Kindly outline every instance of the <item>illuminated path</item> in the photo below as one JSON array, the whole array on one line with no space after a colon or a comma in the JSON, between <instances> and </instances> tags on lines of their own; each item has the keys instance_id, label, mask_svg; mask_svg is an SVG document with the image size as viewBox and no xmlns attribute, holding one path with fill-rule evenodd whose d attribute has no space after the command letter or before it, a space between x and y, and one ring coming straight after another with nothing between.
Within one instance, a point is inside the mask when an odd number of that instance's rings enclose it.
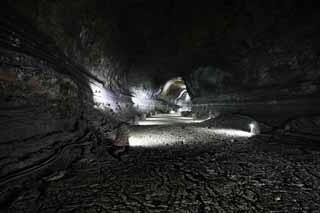
<instances>
[{"instance_id":1,"label":"illuminated path","mask_svg":"<svg viewBox=\"0 0 320 213\"><path fill-rule=\"evenodd\" d=\"M317 212L320 208L320 147L318 142L307 139L281 135L274 137L259 136L249 137L250 133L236 130L207 128L204 123L185 123L183 118L172 115L158 115L156 118L175 125L164 125L132 126L130 136L131 147L128 154L119 161L108 154L108 147L95 142L95 136L89 137L88 142L87 152L96 151L85 157L77 160L66 171L44 179L33 189L25 192L12 205L9 212L124 212L160 212L198 212L202 213L209 212ZM97 147L89 146L96 143ZM25 211L27 205L30 211Z\"/></svg>"},{"instance_id":2,"label":"illuminated path","mask_svg":"<svg viewBox=\"0 0 320 213\"><path fill-rule=\"evenodd\" d=\"M158 114L154 116L146 118L147 119L138 122L138 125L171 125L180 124L195 123L199 123L205 120L195 119L191 117L187 117L181 116L177 113L172 113L174 114Z\"/></svg>"},{"instance_id":3,"label":"illuminated path","mask_svg":"<svg viewBox=\"0 0 320 213\"><path fill-rule=\"evenodd\" d=\"M75 162L69 170L62 177L58 175L49 179L59 179L52 181L39 183L39 187L33 190L27 191L13 204L10 212L24 212L27 204L32 211L28 212L152 212L243 212L316 212L320 207L320 166L320 150L319 145L306 140L291 138L275 138L271 140L267 138L237 138L223 137L218 135L207 140L208 143L175 145L154 147L131 147L129 154L121 162L111 157L103 147L99 147L100 155L94 155L89 159L81 159ZM145 129L154 131L159 127L157 138L170 128L178 132L178 127L172 126L140 126L134 128ZM201 133L193 136L194 140L200 141ZM192 129L188 126L179 137Z\"/></svg>"},{"instance_id":4,"label":"illuminated path","mask_svg":"<svg viewBox=\"0 0 320 213\"><path fill-rule=\"evenodd\" d=\"M131 146L135 146L150 147L168 145L177 145L195 143L208 143L215 140L219 139L221 140L226 139L234 140L232 139L239 138L244 139L252 136L251 133L239 130L229 129L224 129L208 128L204 126L199 124L205 120L194 119L191 117L183 117L176 114L159 114L157 115L146 119L146 120L138 122L138 126L134 126L131 128L129 140Z\"/></svg>"}]
</instances>

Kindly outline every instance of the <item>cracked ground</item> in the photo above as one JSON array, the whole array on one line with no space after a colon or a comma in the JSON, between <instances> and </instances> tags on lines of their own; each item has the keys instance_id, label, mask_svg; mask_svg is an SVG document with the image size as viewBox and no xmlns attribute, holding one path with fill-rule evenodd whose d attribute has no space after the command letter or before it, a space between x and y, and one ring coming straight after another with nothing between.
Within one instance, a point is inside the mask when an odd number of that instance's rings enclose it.
<instances>
[{"instance_id":1,"label":"cracked ground","mask_svg":"<svg viewBox=\"0 0 320 213\"><path fill-rule=\"evenodd\" d=\"M153 142L153 146L146 146L142 144L131 147L128 155L123 157L122 161L113 158L100 146L100 153L89 155L73 163L71 167L64 171L57 172L54 176L43 179L33 188L25 192L10 205L9 212L240 212L320 212L320 144L313 139L283 134L247 137L221 134L204 127L199 127L195 123L158 126L136 126L131 128L131 137L143 134L144 140Z\"/></svg>"}]
</instances>

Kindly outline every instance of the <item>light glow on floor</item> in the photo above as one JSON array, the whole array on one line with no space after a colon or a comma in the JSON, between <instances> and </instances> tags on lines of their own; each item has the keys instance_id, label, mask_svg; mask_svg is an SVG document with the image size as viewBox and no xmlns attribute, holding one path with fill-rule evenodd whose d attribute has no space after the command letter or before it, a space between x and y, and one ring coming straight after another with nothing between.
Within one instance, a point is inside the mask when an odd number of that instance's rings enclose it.
<instances>
[{"instance_id":1,"label":"light glow on floor","mask_svg":"<svg viewBox=\"0 0 320 213\"><path fill-rule=\"evenodd\" d=\"M147 119L139 121L138 120L137 125L141 126L156 125L172 125L177 124L200 123L209 119L195 119L192 117L185 117L180 115L180 113L173 113L171 114L157 114L156 116L145 118Z\"/></svg>"},{"instance_id":2,"label":"light glow on floor","mask_svg":"<svg viewBox=\"0 0 320 213\"><path fill-rule=\"evenodd\" d=\"M159 146L181 144L188 144L196 142L207 142L214 141L214 139L225 139L225 140L237 138L248 138L254 135L249 132L239 130L231 129L219 129L199 127L193 127L191 126L183 129L173 128L169 126L168 127L157 129L148 129L142 130L135 132L131 132L129 138L129 142L130 146L154 147Z\"/></svg>"},{"instance_id":3,"label":"light glow on floor","mask_svg":"<svg viewBox=\"0 0 320 213\"><path fill-rule=\"evenodd\" d=\"M204 133L208 132L212 132L218 135L224 136L239 137L252 137L254 135L253 133L240 130L232 129L221 129L209 128L211 129L205 128L200 128L197 130Z\"/></svg>"},{"instance_id":4,"label":"light glow on floor","mask_svg":"<svg viewBox=\"0 0 320 213\"><path fill-rule=\"evenodd\" d=\"M163 146L181 144L188 144L198 142L204 143L209 142L216 142L221 140L225 140L237 138L249 138L255 134L245 131L233 129L211 128L200 126L192 125L192 123L198 123L202 122L206 120L194 119L191 117L183 117L176 114L158 114L158 115L148 118L144 121L139 121L139 125L132 128L134 130L130 132L129 140L130 146L137 146L148 147Z\"/></svg>"}]
</instances>

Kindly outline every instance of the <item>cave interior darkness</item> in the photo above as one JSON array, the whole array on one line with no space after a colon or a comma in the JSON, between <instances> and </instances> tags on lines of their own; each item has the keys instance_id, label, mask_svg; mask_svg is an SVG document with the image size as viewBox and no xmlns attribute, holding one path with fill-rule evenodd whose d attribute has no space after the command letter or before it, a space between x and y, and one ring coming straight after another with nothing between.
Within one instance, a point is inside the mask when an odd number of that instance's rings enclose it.
<instances>
[{"instance_id":1,"label":"cave interior darkness","mask_svg":"<svg viewBox=\"0 0 320 213\"><path fill-rule=\"evenodd\" d=\"M0 8L0 212L248 212L320 212L320 10L315 1L279 0L260 1L252 0L198 1L164 0L160 1L140 0L123 1L117 0L2 0Z\"/></svg>"}]
</instances>

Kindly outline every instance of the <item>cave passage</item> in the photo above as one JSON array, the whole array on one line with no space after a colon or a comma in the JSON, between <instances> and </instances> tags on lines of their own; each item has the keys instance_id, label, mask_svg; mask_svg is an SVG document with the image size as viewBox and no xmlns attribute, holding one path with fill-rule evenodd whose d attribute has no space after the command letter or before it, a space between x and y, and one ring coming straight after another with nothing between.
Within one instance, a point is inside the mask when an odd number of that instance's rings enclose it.
<instances>
[{"instance_id":1,"label":"cave passage","mask_svg":"<svg viewBox=\"0 0 320 213\"><path fill-rule=\"evenodd\" d=\"M160 114L152 116L144 121L140 121L137 126L132 126L130 130L129 139L130 146L153 147L165 146L172 145L202 143L209 143L218 139L219 138L226 140L236 138L248 138L254 135L250 132L252 131L248 132L242 130L222 128L208 128L208 124L200 124L203 122L210 119L209 118L202 120L191 117L184 117L179 113L173 113L169 114ZM191 125L196 123L200 125Z\"/></svg>"},{"instance_id":2,"label":"cave passage","mask_svg":"<svg viewBox=\"0 0 320 213\"><path fill-rule=\"evenodd\" d=\"M183 124L182 125L136 126L130 128L131 145L130 152L122 157L121 161L108 155L106 147L99 147L99 162L93 158L87 157L75 162L66 170L60 170L46 177L32 189L25 190L19 198L13 202L10 208L12 212L23 211L28 204L28 209L46 211L59 209L65 211L86 211L125 212L131 211L164 212L172 211L183 212L213 212L236 211L241 208L250 211L257 211L299 208L307 209L311 207L318 208L319 190L313 190L318 184L320 150L318 144L309 140L294 136L262 137L250 138L248 133L244 134L225 134L225 132L216 132L203 126L199 127L194 124Z\"/></svg>"},{"instance_id":3,"label":"cave passage","mask_svg":"<svg viewBox=\"0 0 320 213\"><path fill-rule=\"evenodd\" d=\"M113 0L50 1L46 0L2 0L0 4L0 212L16 213L57 212L107 212L182 212L319 212L320 205L320 11L315 1L286 0L198 1L164 0L160 1L140 0L123 1Z\"/></svg>"},{"instance_id":4,"label":"cave passage","mask_svg":"<svg viewBox=\"0 0 320 213\"><path fill-rule=\"evenodd\" d=\"M191 123L199 123L204 121L207 119L198 119L191 116L182 116L180 112L176 112L172 110L169 111L172 113L168 114L156 114L146 118L146 119L138 121L137 124L138 125L168 125L181 124L186 123L184 124Z\"/></svg>"}]
</instances>

